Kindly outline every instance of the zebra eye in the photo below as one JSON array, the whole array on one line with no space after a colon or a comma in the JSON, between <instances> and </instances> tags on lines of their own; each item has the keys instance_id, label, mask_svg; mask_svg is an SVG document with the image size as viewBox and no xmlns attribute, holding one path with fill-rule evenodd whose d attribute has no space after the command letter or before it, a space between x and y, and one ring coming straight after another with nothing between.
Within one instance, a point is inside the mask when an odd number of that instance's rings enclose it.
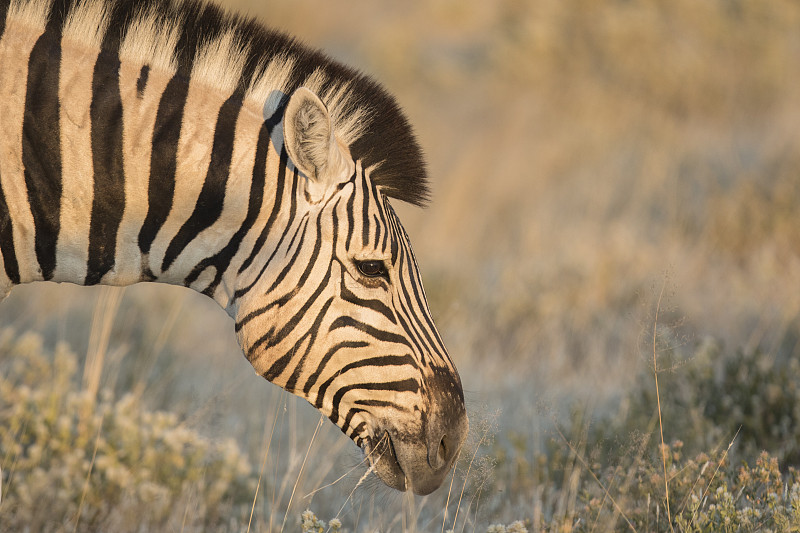
<instances>
[{"instance_id":1,"label":"zebra eye","mask_svg":"<svg viewBox=\"0 0 800 533\"><path fill-rule=\"evenodd\" d=\"M369 260L365 261L354 261L360 273L367 277L387 277L387 272L384 263L378 260Z\"/></svg>"}]
</instances>

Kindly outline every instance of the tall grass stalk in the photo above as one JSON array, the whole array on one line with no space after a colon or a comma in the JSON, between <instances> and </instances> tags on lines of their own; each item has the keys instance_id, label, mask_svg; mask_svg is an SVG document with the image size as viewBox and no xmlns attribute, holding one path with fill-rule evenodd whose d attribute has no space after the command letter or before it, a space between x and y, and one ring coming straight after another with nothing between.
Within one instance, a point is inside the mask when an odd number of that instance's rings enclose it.
<instances>
[{"instance_id":1,"label":"tall grass stalk","mask_svg":"<svg viewBox=\"0 0 800 533\"><path fill-rule=\"evenodd\" d=\"M103 426L104 415L101 415L94 444L92 457L86 476L77 513L75 519L75 524L73 529L73 533L77 532L78 527L84 504L86 495L89 489L90 479L94 466L96 458Z\"/></svg>"},{"instance_id":2,"label":"tall grass stalk","mask_svg":"<svg viewBox=\"0 0 800 533\"><path fill-rule=\"evenodd\" d=\"M473 465L476 459L477 455L487 438L490 429L487 426L482 433L471 459L467 469L460 493L455 515L453 522L453 530L455 530L456 525L461 504L469 477ZM448 495L448 502L449 500L449 493Z\"/></svg>"},{"instance_id":3,"label":"tall grass stalk","mask_svg":"<svg viewBox=\"0 0 800 533\"><path fill-rule=\"evenodd\" d=\"M354 466L335 480L323 486L317 488L313 490L304 496L304 500L312 497L319 492L334 485L338 483L350 475L354 471L367 461L368 455L364 455L366 456Z\"/></svg>"},{"instance_id":4,"label":"tall grass stalk","mask_svg":"<svg viewBox=\"0 0 800 533\"><path fill-rule=\"evenodd\" d=\"M461 450L459 450L459 454L454 462L453 469L451 475L451 481L448 490L447 498L444 506L441 533L444 533L444 529L446 521L448 516L449 504L452 492L453 485L457 468L458 462L460 458Z\"/></svg>"},{"instance_id":5,"label":"tall grass stalk","mask_svg":"<svg viewBox=\"0 0 800 533\"><path fill-rule=\"evenodd\" d=\"M83 377L83 386L94 400L97 396L105 359L108 351L110 337L116 315L124 292L124 288L118 287L104 286L101 290L93 315L85 366Z\"/></svg>"},{"instance_id":6,"label":"tall grass stalk","mask_svg":"<svg viewBox=\"0 0 800 533\"><path fill-rule=\"evenodd\" d=\"M276 496L280 496L276 493L278 484L278 461L275 461L274 478L272 488L272 496L271 509L274 510L276 505ZM281 410L280 423L280 427L283 428L285 419L286 407L286 399L283 393L279 397L278 405L279 409L282 404L284 408ZM273 518L275 514L274 512L270 512L270 516L268 530L270 533L272 532ZM281 456L282 443L283 439L279 439L278 446L277 457ZM279 401L283 399L283 402Z\"/></svg>"},{"instance_id":7,"label":"tall grass stalk","mask_svg":"<svg viewBox=\"0 0 800 533\"><path fill-rule=\"evenodd\" d=\"M334 461L326 460L321 463L317 462L314 468L309 470L304 485L310 487L316 487L303 497L310 502L313 501L313 495L323 488L331 487L346 477L352 472L363 464L363 460L359 461L356 465L340 476L335 481L323 485L328 475L334 468ZM326 446L325 451L325 457L338 457L343 449L351 445L352 440L344 438L337 438L333 444ZM323 426L327 425L323 422Z\"/></svg>"},{"instance_id":8,"label":"tall grass stalk","mask_svg":"<svg viewBox=\"0 0 800 533\"><path fill-rule=\"evenodd\" d=\"M661 443L660 449L662 457L666 503L666 507L669 525L671 530L673 530L670 506L669 495L666 460L666 448L664 442L662 416L659 387L658 382L657 353L657 334L658 318L663 295L666 284L666 277L665 275L656 306L653 328L653 370L655 381L658 414Z\"/></svg>"},{"instance_id":9,"label":"tall grass stalk","mask_svg":"<svg viewBox=\"0 0 800 533\"><path fill-rule=\"evenodd\" d=\"M369 467L359 479L339 509L335 518L339 518L343 510L349 501L352 499L353 495L358 488L370 474L374 471L375 465L382 459L383 452L376 460L371 463ZM381 446L383 439L388 438L388 433L385 433L384 435L365 457L364 461L368 460L370 455L375 452L376 449Z\"/></svg>"},{"instance_id":10,"label":"tall grass stalk","mask_svg":"<svg viewBox=\"0 0 800 533\"><path fill-rule=\"evenodd\" d=\"M292 490L280 531L283 532L288 515L291 509L292 502L299 483L303 474L306 463L309 456L319 430L324 420L324 415L321 415L311 439L310 440L306 453Z\"/></svg>"},{"instance_id":11,"label":"tall grass stalk","mask_svg":"<svg viewBox=\"0 0 800 533\"><path fill-rule=\"evenodd\" d=\"M134 385L133 392L137 397L141 397L145 391L147 384L147 378L151 373L157 362L159 357L167 345L177 320L181 313L185 299L183 298L176 298L172 302L169 312L166 319L163 323L150 349L142 357L142 369L140 374L142 378Z\"/></svg>"},{"instance_id":12,"label":"tall grass stalk","mask_svg":"<svg viewBox=\"0 0 800 533\"><path fill-rule=\"evenodd\" d=\"M635 532L637 531L628 517L610 493L608 489L596 475L582 455L566 437L556 422L554 425L555 429L559 435L564 441L570 449L574 458L581 463L583 467L591 476L604 493L610 500L614 506L617 512L621 515L628 525L631 530Z\"/></svg>"},{"instance_id":13,"label":"tall grass stalk","mask_svg":"<svg viewBox=\"0 0 800 533\"><path fill-rule=\"evenodd\" d=\"M279 417L277 412L282 402L278 401L276 405L275 413L273 419L272 425L270 430L269 437L265 439L266 441L265 451L263 455L262 462L260 467L258 480L254 494L253 501L247 527L247 533L250 532L253 517L265 467L272 441L276 424ZM284 389L280 391L281 396L285 393ZM265 434L266 432L266 426L265 428Z\"/></svg>"},{"instance_id":14,"label":"tall grass stalk","mask_svg":"<svg viewBox=\"0 0 800 533\"><path fill-rule=\"evenodd\" d=\"M184 507L184 512L181 523L181 533L185 530L187 519L189 515L189 512L191 499L189 499L186 504L185 509Z\"/></svg>"},{"instance_id":15,"label":"tall grass stalk","mask_svg":"<svg viewBox=\"0 0 800 533\"><path fill-rule=\"evenodd\" d=\"M416 533L417 518L416 511L415 497L412 491L408 490L404 495L403 512L403 532ZM408 520L408 525L406 524L406 520Z\"/></svg>"},{"instance_id":16,"label":"tall grass stalk","mask_svg":"<svg viewBox=\"0 0 800 533\"><path fill-rule=\"evenodd\" d=\"M717 465L713 474L706 487L700 500L702 501L705 499L709 489L720 468L725 461L730 450L738 435L741 430L741 425L736 433L723 454L721 460L717 462ZM696 517L696 513L698 508L693 511L692 516L690 520L690 525L694 524Z\"/></svg>"},{"instance_id":17,"label":"tall grass stalk","mask_svg":"<svg viewBox=\"0 0 800 533\"><path fill-rule=\"evenodd\" d=\"M475 494L470 501L470 503L467 509L467 515L465 519L462 523L461 533L463 533L469 520L469 510L471 507L473 502L475 502L475 519L473 522L473 533L474 533L478 518L478 510L479 508L481 495L483 494L483 490L489 478L484 476Z\"/></svg>"}]
</instances>

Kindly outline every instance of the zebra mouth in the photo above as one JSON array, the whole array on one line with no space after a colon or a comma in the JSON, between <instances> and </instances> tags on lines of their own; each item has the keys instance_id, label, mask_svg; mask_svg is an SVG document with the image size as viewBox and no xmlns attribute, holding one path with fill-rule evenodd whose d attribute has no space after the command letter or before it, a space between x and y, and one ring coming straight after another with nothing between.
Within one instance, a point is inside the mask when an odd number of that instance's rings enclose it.
<instances>
[{"instance_id":1,"label":"zebra mouth","mask_svg":"<svg viewBox=\"0 0 800 533\"><path fill-rule=\"evenodd\" d=\"M391 437L388 431L384 431L382 435L377 440L374 438L369 439L364 448L364 450L372 468L378 477L388 486L399 491L403 491L407 490L406 476L398 460L396 451Z\"/></svg>"}]
</instances>

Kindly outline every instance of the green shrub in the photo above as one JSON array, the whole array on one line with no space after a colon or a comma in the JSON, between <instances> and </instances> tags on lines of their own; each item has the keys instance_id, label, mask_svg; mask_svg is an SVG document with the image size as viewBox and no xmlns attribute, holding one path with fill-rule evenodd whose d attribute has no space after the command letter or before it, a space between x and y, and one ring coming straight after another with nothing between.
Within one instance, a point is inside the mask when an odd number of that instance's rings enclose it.
<instances>
[{"instance_id":1,"label":"green shrub","mask_svg":"<svg viewBox=\"0 0 800 533\"><path fill-rule=\"evenodd\" d=\"M725 352L716 342L708 341L698 346L693 357L685 361L674 359L658 363L671 370L659 372L659 390L665 439L681 439L689 453L724 449L732 442L731 453L733 458L752 459L765 449L784 466L800 466L800 362L795 358L766 353L760 350ZM620 416L610 425L599 423L598 427L609 429L605 434L625 435L635 431L646 431L654 426L658 416L656 392L653 375L652 371L641 374L637 386L624 401Z\"/></svg>"},{"instance_id":2,"label":"green shrub","mask_svg":"<svg viewBox=\"0 0 800 533\"><path fill-rule=\"evenodd\" d=\"M655 532L784 531L796 531L800 526L800 474L792 468L786 476L780 472L777 460L764 451L752 466L745 463L735 469L721 453L714 457L702 453L690 459L682 458L680 442L666 447L670 508L668 516L666 503L663 465L659 462L641 461L629 468L609 467L598 474L599 483L587 476L572 515L559 517L543 525L544 531L592 531L629 530Z\"/></svg>"},{"instance_id":3,"label":"green shrub","mask_svg":"<svg viewBox=\"0 0 800 533\"><path fill-rule=\"evenodd\" d=\"M78 521L77 531L134 531L167 529L200 530L229 526L229 521L249 511L253 492L250 464L233 441L212 442L182 425L173 413L147 411L138 398L131 395L116 400L106 390L96 400L80 387L78 360L64 345L57 346L52 354L45 353L41 337L29 333L16 338L8 330L0 336L0 458L2 469L2 500L0 504L0 529L6 531L43 531L72 530Z\"/></svg>"},{"instance_id":4,"label":"green shrub","mask_svg":"<svg viewBox=\"0 0 800 533\"><path fill-rule=\"evenodd\" d=\"M634 387L621 399L619 410L592 418L585 407L572 408L572 418L532 455L530 437L509 432L490 450L496 461L496 487L509 499L528 502L513 516L533 518L532 531L646 531L651 532L800 531L800 475L796 467L800 458L800 364L793 358L756 350L725 353L715 341L699 344L688 359L677 351L661 350L659 356L659 392L664 436L673 443L660 447L658 402L652 369L643 371Z\"/></svg>"}]
</instances>

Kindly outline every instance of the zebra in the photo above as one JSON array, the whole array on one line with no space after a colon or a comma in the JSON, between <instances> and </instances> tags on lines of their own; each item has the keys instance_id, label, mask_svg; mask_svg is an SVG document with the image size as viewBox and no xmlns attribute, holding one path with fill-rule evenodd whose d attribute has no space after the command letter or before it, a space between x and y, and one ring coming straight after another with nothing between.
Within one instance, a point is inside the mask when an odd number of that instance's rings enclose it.
<instances>
[{"instance_id":1,"label":"zebra","mask_svg":"<svg viewBox=\"0 0 800 533\"><path fill-rule=\"evenodd\" d=\"M376 81L281 32L199 0L0 0L0 299L18 284L42 281L125 286L143 281L185 285L213 299L231 315L240 347L258 375L313 404L361 448L375 474L390 488L426 495L440 486L452 467L469 429L460 377L434 325L408 238L389 199L424 207L429 199L426 164L412 128L393 97Z\"/></svg>"}]
</instances>

